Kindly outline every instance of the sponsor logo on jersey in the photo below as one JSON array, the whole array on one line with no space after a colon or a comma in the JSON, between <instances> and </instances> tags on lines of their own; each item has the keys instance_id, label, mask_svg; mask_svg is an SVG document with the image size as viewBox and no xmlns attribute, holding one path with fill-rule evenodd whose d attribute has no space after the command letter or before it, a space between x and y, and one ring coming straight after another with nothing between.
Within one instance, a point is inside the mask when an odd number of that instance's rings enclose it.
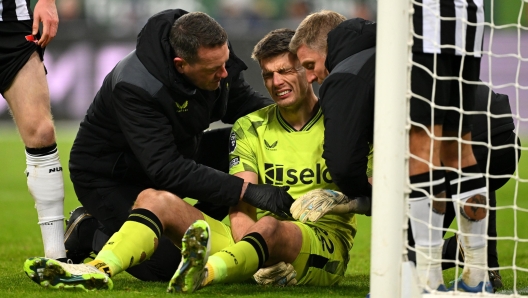
<instances>
[{"instance_id":1,"label":"sponsor logo on jersey","mask_svg":"<svg viewBox=\"0 0 528 298\"><path fill-rule=\"evenodd\" d=\"M265 147L267 150L276 151L277 149L276 147L278 143L278 141L276 141L271 144L266 140L264 140L265 146Z\"/></svg>"},{"instance_id":2,"label":"sponsor logo on jersey","mask_svg":"<svg viewBox=\"0 0 528 298\"><path fill-rule=\"evenodd\" d=\"M231 160L229 164L229 168L231 168L238 165L240 162L240 158L237 156L232 159Z\"/></svg>"},{"instance_id":3,"label":"sponsor logo on jersey","mask_svg":"<svg viewBox=\"0 0 528 298\"><path fill-rule=\"evenodd\" d=\"M323 170L320 163L315 164L315 168L304 168L300 169L292 168L285 169L285 165L265 163L264 165L265 179L265 184L282 185L294 185L299 183L308 185L311 184L320 184L324 181L326 183L333 183L327 168Z\"/></svg>"},{"instance_id":4,"label":"sponsor logo on jersey","mask_svg":"<svg viewBox=\"0 0 528 298\"><path fill-rule=\"evenodd\" d=\"M184 103L180 105L178 102L175 102L177 109L177 111L178 113L183 112L187 112L188 110L188 101L185 101Z\"/></svg>"},{"instance_id":5,"label":"sponsor logo on jersey","mask_svg":"<svg viewBox=\"0 0 528 298\"><path fill-rule=\"evenodd\" d=\"M236 136L235 132L231 132L229 140L229 153L233 153L235 151L236 147Z\"/></svg>"}]
</instances>

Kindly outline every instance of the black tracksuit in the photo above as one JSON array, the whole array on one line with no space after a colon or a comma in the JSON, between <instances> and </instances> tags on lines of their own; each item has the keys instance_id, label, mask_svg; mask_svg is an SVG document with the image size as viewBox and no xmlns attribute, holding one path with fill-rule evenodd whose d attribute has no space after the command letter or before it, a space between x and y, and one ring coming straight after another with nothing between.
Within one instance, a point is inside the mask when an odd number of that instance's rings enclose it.
<instances>
[{"instance_id":1,"label":"black tracksuit","mask_svg":"<svg viewBox=\"0 0 528 298\"><path fill-rule=\"evenodd\" d=\"M342 23L328 34L328 50L325 66L329 72L320 89L320 103L325 119L325 139L323 156L333 180L347 196L371 195L371 189L366 176L367 156L370 144L373 140L376 24L356 17ZM514 125L512 117L490 118L490 138L488 138L488 117L484 115L475 115L473 119L472 141L489 142L495 146L519 143L519 139L514 132ZM511 174L515 171L521 149L507 148L491 151L489 174L495 175ZM490 112L495 115L511 114L508 98L506 95L492 93ZM489 88L482 85L477 88L475 111L487 111L488 107ZM489 149L481 145L473 145L474 154L482 171L486 173ZM490 206L495 206L495 191L507 182L508 178L489 178ZM496 241L490 239L488 247L489 266L498 267L496 247ZM496 210L490 210L488 235L496 238ZM450 241L446 241L445 258L453 258L456 247ZM454 217L454 210L448 208L444 225L448 227ZM408 233L410 245L415 245L410 229Z\"/></svg>"},{"instance_id":2,"label":"black tracksuit","mask_svg":"<svg viewBox=\"0 0 528 298\"><path fill-rule=\"evenodd\" d=\"M320 104L324 117L325 128L324 157L327 166L333 180L345 194L352 197L359 196L371 196L371 187L366 176L367 162L367 156L369 152L369 145L373 140L374 87L376 27L375 23L356 18L344 22L328 34L328 52L325 65L329 73L320 88Z\"/></svg>"},{"instance_id":3,"label":"black tracksuit","mask_svg":"<svg viewBox=\"0 0 528 298\"><path fill-rule=\"evenodd\" d=\"M228 76L221 80L219 89L215 91L199 90L175 69L173 61L174 55L169 42L169 33L174 21L187 12L177 9L163 11L150 18L138 36L136 49L120 61L106 77L102 85L81 124L70 154L70 175L79 199L89 212L102 223L104 233L109 236L118 230L127 218L133 203L141 191L148 188L168 191L182 197L189 197L208 203L231 206L238 203L244 179L236 177L197 163L195 159L204 130L213 122L220 120L225 123L234 123L238 118L272 103L269 99L254 91L243 78L242 73L248 67L235 54L231 46L229 59L226 64ZM179 253L168 239L160 239L159 249L150 260L128 271L142 280L169 280L179 262ZM155 271L154 275L148 275L145 266ZM165 255L173 255L168 259L162 255L165 246ZM102 243L94 243L97 251Z\"/></svg>"}]
</instances>

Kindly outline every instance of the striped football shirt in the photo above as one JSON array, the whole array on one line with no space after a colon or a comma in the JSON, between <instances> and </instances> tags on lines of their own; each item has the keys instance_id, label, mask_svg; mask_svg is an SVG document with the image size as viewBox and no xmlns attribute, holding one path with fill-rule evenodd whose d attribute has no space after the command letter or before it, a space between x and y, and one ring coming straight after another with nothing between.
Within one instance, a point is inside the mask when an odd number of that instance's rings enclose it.
<instances>
[{"instance_id":1,"label":"striped football shirt","mask_svg":"<svg viewBox=\"0 0 528 298\"><path fill-rule=\"evenodd\" d=\"M481 56L484 25L484 0L416 0L413 5L414 7L413 24L414 30L414 37L413 52L430 53L455 54L459 56L464 55L479 57Z\"/></svg>"},{"instance_id":2,"label":"striped football shirt","mask_svg":"<svg viewBox=\"0 0 528 298\"><path fill-rule=\"evenodd\" d=\"M30 0L0 0L0 21L15 21L32 20L32 14L30 6Z\"/></svg>"}]
</instances>

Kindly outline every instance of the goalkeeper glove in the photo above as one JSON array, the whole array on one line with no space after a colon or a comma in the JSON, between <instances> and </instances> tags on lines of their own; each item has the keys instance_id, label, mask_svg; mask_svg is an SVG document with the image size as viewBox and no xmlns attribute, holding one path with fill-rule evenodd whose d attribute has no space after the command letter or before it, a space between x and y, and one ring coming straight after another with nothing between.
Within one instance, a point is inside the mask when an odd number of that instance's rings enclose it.
<instances>
[{"instance_id":1,"label":"goalkeeper glove","mask_svg":"<svg viewBox=\"0 0 528 298\"><path fill-rule=\"evenodd\" d=\"M256 282L260 285L290 286L296 285L297 281L295 277L296 277L296 272L293 266L288 263L281 262L272 266L264 268L259 269L253 276Z\"/></svg>"},{"instance_id":2,"label":"goalkeeper glove","mask_svg":"<svg viewBox=\"0 0 528 298\"><path fill-rule=\"evenodd\" d=\"M370 215L370 197L358 197L351 199L342 193L337 191L325 189L317 189L308 192L297 199L292 205L290 210L294 219L296 219L304 223L308 221L316 222L318 220L326 214L340 214L351 213L366 214Z\"/></svg>"}]
</instances>

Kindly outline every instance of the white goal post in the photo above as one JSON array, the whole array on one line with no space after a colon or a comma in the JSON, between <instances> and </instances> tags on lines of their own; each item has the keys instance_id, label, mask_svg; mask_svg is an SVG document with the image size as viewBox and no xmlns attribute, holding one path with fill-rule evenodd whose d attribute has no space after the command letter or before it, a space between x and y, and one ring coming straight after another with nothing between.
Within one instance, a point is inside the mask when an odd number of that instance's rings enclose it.
<instances>
[{"instance_id":1,"label":"white goal post","mask_svg":"<svg viewBox=\"0 0 528 298\"><path fill-rule=\"evenodd\" d=\"M515 258L519 246L526 250L528 239L526 231L521 238L517 233L518 229L526 229L528 222L520 222L516 219L514 237L502 237L498 235L497 240L506 240L515 242L513 265L508 268L514 270L513 288L507 295L482 293L474 294L459 292L452 292L425 294L416 274L413 263L407 261L407 251L406 247L408 222L407 208L407 199L410 192L408 181L408 162L409 156L408 135L410 126L408 101L411 95L409 87L411 61L413 0L377 0L377 29L374 140L373 189L371 243L370 298L400 297L404 298L413 297L520 297L523 293L518 292L516 270L526 275L528 271L527 267L516 267ZM485 24L491 40L495 30L503 29L509 26L517 29L517 48L512 51L517 54L493 53L491 43L485 44L482 60L489 68L488 79L481 73L481 77L492 89L510 87L514 90L515 97L510 96L510 102L517 103L512 108L514 121L517 128L528 120L526 115L521 115L519 111L524 104L519 101L528 94L528 50L522 50L528 47L528 27L521 25L522 8L528 5L528 0L520 0L521 11L516 25L494 25L493 20ZM494 85L491 82L491 56L496 57L509 57L518 60L516 68L510 70L515 76L514 82ZM516 181L515 198L511 199L513 206L497 207L496 210L509 209L517 216L517 212L523 213L522 218L528 219L527 202L517 205L519 184L528 182L526 178L519 177L519 172L513 176ZM502 2L492 0L490 9ZM483 173L488 179L494 175ZM497 149L487 143L491 150Z\"/></svg>"},{"instance_id":2,"label":"white goal post","mask_svg":"<svg viewBox=\"0 0 528 298\"><path fill-rule=\"evenodd\" d=\"M409 42L411 37L409 33L410 23L410 16L409 12L411 5L409 0L379 0L377 6L377 27L375 103L374 142L375 157L373 163L373 186L370 284L370 297L374 298L389 297L401 297L403 282L404 239L405 235L404 224L405 205L404 192L408 170L406 161L407 133L405 126L407 111L406 103L408 79Z\"/></svg>"}]
</instances>

